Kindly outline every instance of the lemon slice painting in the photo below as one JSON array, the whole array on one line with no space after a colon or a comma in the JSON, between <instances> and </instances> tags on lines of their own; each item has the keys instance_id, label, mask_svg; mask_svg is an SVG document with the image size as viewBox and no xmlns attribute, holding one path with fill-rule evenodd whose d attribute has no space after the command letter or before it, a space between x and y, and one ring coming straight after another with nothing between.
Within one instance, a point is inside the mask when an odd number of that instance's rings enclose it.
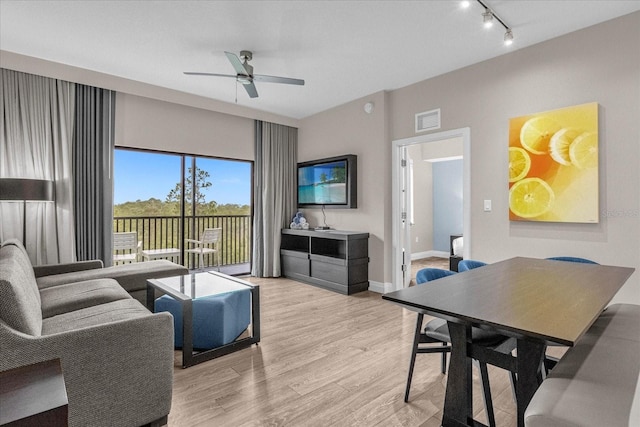
<instances>
[{"instance_id":1,"label":"lemon slice painting","mask_svg":"<svg viewBox=\"0 0 640 427\"><path fill-rule=\"evenodd\" d=\"M529 154L523 149L518 147L509 147L509 182L515 182L527 176L531 166L531 162Z\"/></svg>"},{"instance_id":2,"label":"lemon slice painting","mask_svg":"<svg viewBox=\"0 0 640 427\"><path fill-rule=\"evenodd\" d=\"M598 143L597 136L592 133L585 132L574 139L569 148L569 156L573 165L581 169L593 168L598 166Z\"/></svg>"},{"instance_id":3,"label":"lemon slice painting","mask_svg":"<svg viewBox=\"0 0 640 427\"><path fill-rule=\"evenodd\" d=\"M578 223L599 223L598 166L598 103L590 103L509 119L509 132L508 178L509 186L509 218L514 221L565 222Z\"/></svg>"},{"instance_id":4,"label":"lemon slice painting","mask_svg":"<svg viewBox=\"0 0 640 427\"><path fill-rule=\"evenodd\" d=\"M549 151L552 158L557 162L563 165L571 165L572 161L569 152L571 144L580 133L580 130L564 128L557 132L551 137L549 145Z\"/></svg>"},{"instance_id":5,"label":"lemon slice painting","mask_svg":"<svg viewBox=\"0 0 640 427\"><path fill-rule=\"evenodd\" d=\"M534 154L546 154L549 149L549 142L553 135L561 129L558 123L553 119L547 116L541 116L532 118L526 121L522 127L520 133L520 139L522 147Z\"/></svg>"},{"instance_id":6,"label":"lemon slice painting","mask_svg":"<svg viewBox=\"0 0 640 427\"><path fill-rule=\"evenodd\" d=\"M546 213L552 208L555 198L555 194L549 184L539 178L527 178L517 182L511 187L509 195L509 204L511 211L520 217L525 218L534 218Z\"/></svg>"}]
</instances>

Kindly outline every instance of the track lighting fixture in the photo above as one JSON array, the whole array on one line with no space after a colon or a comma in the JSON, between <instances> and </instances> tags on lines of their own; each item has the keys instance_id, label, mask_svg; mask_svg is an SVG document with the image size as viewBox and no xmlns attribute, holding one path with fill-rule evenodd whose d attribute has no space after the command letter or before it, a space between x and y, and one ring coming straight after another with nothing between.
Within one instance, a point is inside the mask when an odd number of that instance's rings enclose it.
<instances>
[{"instance_id":1,"label":"track lighting fixture","mask_svg":"<svg viewBox=\"0 0 640 427\"><path fill-rule=\"evenodd\" d=\"M513 34L511 29L507 29L504 36L504 44L507 46L511 45L513 42Z\"/></svg>"},{"instance_id":2,"label":"track lighting fixture","mask_svg":"<svg viewBox=\"0 0 640 427\"><path fill-rule=\"evenodd\" d=\"M485 28L491 28L493 25L493 19L494 17L492 12L487 9L482 15L483 17L483 24Z\"/></svg>"},{"instance_id":3,"label":"track lighting fixture","mask_svg":"<svg viewBox=\"0 0 640 427\"><path fill-rule=\"evenodd\" d=\"M514 38L512 29L486 4L486 0L476 0L479 5L483 7L485 13L482 13L483 20L483 24L485 28L491 28L496 20L503 26L505 30L504 39L504 43L507 47L513 43ZM461 1L460 5L462 9L463 8L468 8L470 5L470 1Z\"/></svg>"}]
</instances>

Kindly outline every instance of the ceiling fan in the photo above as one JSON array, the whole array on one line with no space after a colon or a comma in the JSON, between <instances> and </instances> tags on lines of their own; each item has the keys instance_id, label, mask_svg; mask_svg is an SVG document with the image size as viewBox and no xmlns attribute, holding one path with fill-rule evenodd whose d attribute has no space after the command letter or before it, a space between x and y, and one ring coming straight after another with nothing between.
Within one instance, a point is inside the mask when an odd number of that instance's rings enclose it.
<instances>
[{"instance_id":1,"label":"ceiling fan","mask_svg":"<svg viewBox=\"0 0 640 427\"><path fill-rule=\"evenodd\" d=\"M232 77L241 83L251 98L259 97L253 81L288 84L299 85L304 85L304 80L284 77L253 74L253 67L248 63L252 58L252 51L242 50L239 57L230 52L224 52L236 71L236 75L223 74L200 72L183 72L187 75L212 76L225 77Z\"/></svg>"}]
</instances>

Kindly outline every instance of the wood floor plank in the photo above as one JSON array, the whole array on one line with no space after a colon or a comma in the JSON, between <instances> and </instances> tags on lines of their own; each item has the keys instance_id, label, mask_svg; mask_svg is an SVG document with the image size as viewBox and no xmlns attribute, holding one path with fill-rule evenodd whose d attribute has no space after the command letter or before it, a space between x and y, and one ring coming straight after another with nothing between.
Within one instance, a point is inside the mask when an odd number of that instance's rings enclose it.
<instances>
[{"instance_id":1,"label":"wood floor plank","mask_svg":"<svg viewBox=\"0 0 640 427\"><path fill-rule=\"evenodd\" d=\"M176 352L173 403L168 426L421 426L439 426L447 376L440 374L440 355L418 355L410 402L403 403L404 390L416 315L382 299L380 294L367 291L347 296L286 279L246 279L260 285L262 342L258 345L185 369L180 368L180 353ZM490 368L491 385L494 395L494 408L499 426L515 426L515 407L511 395L508 375L502 370ZM481 421L485 421L477 369L474 369L474 415Z\"/></svg>"}]
</instances>

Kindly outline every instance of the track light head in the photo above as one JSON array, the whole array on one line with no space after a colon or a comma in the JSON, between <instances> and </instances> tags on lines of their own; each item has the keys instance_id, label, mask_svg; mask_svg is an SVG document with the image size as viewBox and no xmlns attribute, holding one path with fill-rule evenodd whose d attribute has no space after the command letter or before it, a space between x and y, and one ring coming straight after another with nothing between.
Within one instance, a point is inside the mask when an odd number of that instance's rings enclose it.
<instances>
[{"instance_id":1,"label":"track light head","mask_svg":"<svg viewBox=\"0 0 640 427\"><path fill-rule=\"evenodd\" d=\"M483 24L485 28L491 28L494 24L493 20L494 16L492 12L487 9L485 9L485 13L482 14L483 18Z\"/></svg>"},{"instance_id":2,"label":"track light head","mask_svg":"<svg viewBox=\"0 0 640 427\"><path fill-rule=\"evenodd\" d=\"M487 29L491 28L496 21L505 29L504 40L504 46L510 46L513 42L513 34L512 30L509 25L504 22L489 6L487 3L487 0L476 0L477 3L484 9L484 13L482 13L483 21L483 26ZM466 2L460 2L461 5Z\"/></svg>"},{"instance_id":3,"label":"track light head","mask_svg":"<svg viewBox=\"0 0 640 427\"><path fill-rule=\"evenodd\" d=\"M509 45L513 44L513 34L511 29L507 29L504 35L504 44L507 46L511 46Z\"/></svg>"}]
</instances>

